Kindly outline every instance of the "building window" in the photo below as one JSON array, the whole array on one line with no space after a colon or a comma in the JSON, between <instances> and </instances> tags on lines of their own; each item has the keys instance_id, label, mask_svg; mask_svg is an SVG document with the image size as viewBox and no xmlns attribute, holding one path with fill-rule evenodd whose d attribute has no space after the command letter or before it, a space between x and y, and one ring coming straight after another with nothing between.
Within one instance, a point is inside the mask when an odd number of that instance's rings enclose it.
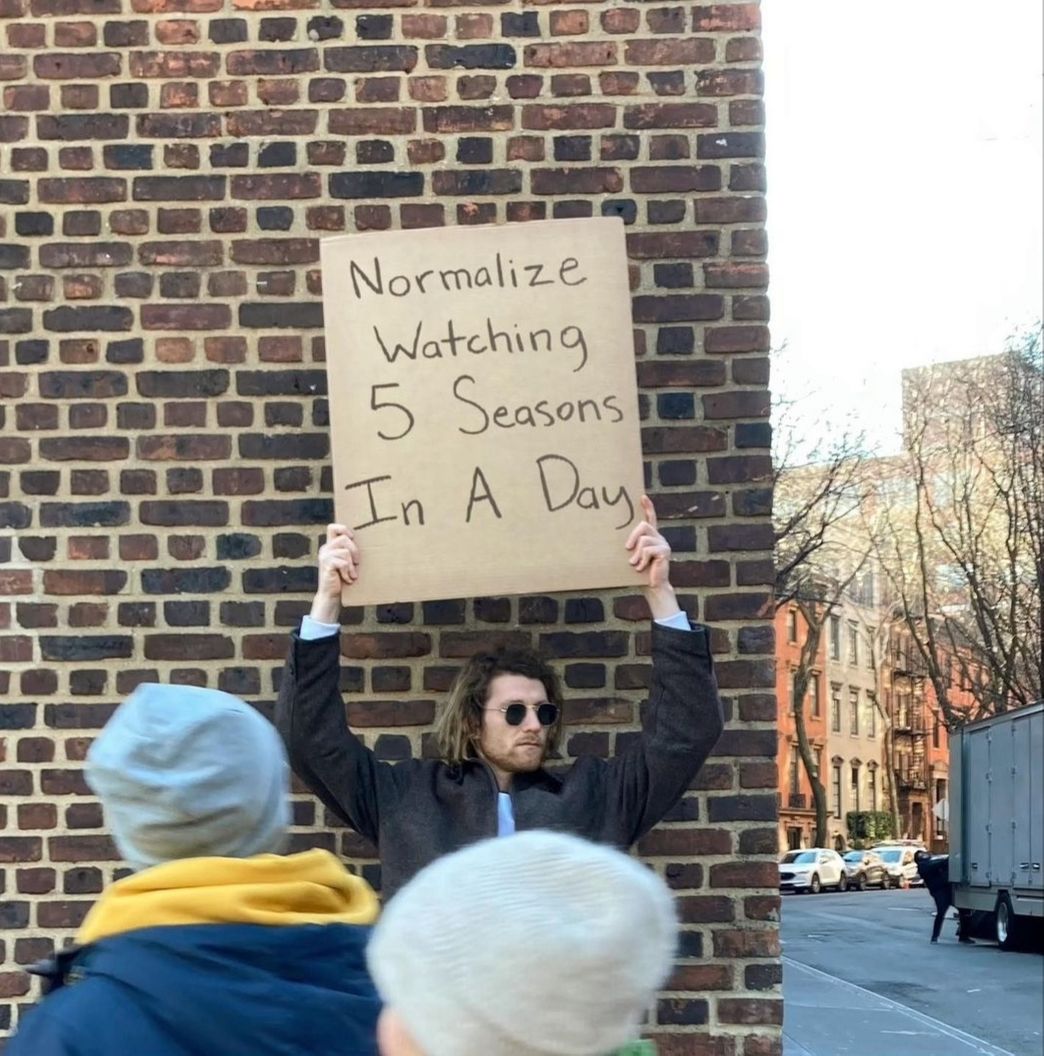
<instances>
[{"instance_id":1,"label":"building window","mask_svg":"<svg viewBox=\"0 0 1044 1056\"><path fill-rule=\"evenodd\" d=\"M947 795L947 780L938 778L935 782L935 799L936 805L946 803ZM947 829L946 822L939 814L938 810L932 812L935 819L934 828L936 837L945 837Z\"/></svg>"},{"instance_id":2,"label":"building window","mask_svg":"<svg viewBox=\"0 0 1044 1056\"><path fill-rule=\"evenodd\" d=\"M868 786L869 804L870 810L876 812L878 807L877 772L876 768L871 766L868 770Z\"/></svg>"},{"instance_id":3,"label":"building window","mask_svg":"<svg viewBox=\"0 0 1044 1056\"><path fill-rule=\"evenodd\" d=\"M799 752L797 743L791 745L789 776L790 790L791 795L796 795L800 792L799 779Z\"/></svg>"},{"instance_id":4,"label":"building window","mask_svg":"<svg viewBox=\"0 0 1044 1056\"><path fill-rule=\"evenodd\" d=\"M818 719L821 715L820 694L820 680L818 674L813 673L810 677L809 684L809 694L811 698L811 716Z\"/></svg>"},{"instance_id":5,"label":"building window","mask_svg":"<svg viewBox=\"0 0 1044 1056\"><path fill-rule=\"evenodd\" d=\"M935 715L934 718L932 733L932 744L934 748L941 748L941 724L937 715Z\"/></svg>"},{"instance_id":6,"label":"building window","mask_svg":"<svg viewBox=\"0 0 1044 1056\"><path fill-rule=\"evenodd\" d=\"M830 658L836 660L840 660L841 644L841 624L840 617L835 615L830 615Z\"/></svg>"},{"instance_id":7,"label":"building window","mask_svg":"<svg viewBox=\"0 0 1044 1056\"><path fill-rule=\"evenodd\" d=\"M789 643L797 643L797 613L796 609L789 609L787 616L787 639Z\"/></svg>"},{"instance_id":8,"label":"building window","mask_svg":"<svg viewBox=\"0 0 1044 1056\"><path fill-rule=\"evenodd\" d=\"M906 730L910 729L912 720L911 716L910 699L909 693L897 690L895 697L895 717L894 724L898 730Z\"/></svg>"},{"instance_id":9,"label":"building window","mask_svg":"<svg viewBox=\"0 0 1044 1056\"><path fill-rule=\"evenodd\" d=\"M835 732L840 732L841 728L841 695L840 686L831 685L831 729Z\"/></svg>"},{"instance_id":10,"label":"building window","mask_svg":"<svg viewBox=\"0 0 1044 1056\"><path fill-rule=\"evenodd\" d=\"M851 764L851 785L850 800L853 806L853 810L860 811L860 764L855 762Z\"/></svg>"},{"instance_id":11,"label":"building window","mask_svg":"<svg viewBox=\"0 0 1044 1056\"><path fill-rule=\"evenodd\" d=\"M867 735L872 738L876 737L876 725L877 703L875 694L868 691L867 696L866 721Z\"/></svg>"},{"instance_id":12,"label":"building window","mask_svg":"<svg viewBox=\"0 0 1044 1056\"><path fill-rule=\"evenodd\" d=\"M875 666L874 661L874 653L873 644L875 632L874 628L869 628L866 634L864 645L865 645L865 664L867 669L873 670Z\"/></svg>"},{"instance_id":13,"label":"building window","mask_svg":"<svg viewBox=\"0 0 1044 1056\"><path fill-rule=\"evenodd\" d=\"M841 818L842 814L842 768L840 764L834 764L832 768L832 782L831 791L833 807L833 813L837 818Z\"/></svg>"},{"instance_id":14,"label":"building window","mask_svg":"<svg viewBox=\"0 0 1044 1056\"><path fill-rule=\"evenodd\" d=\"M859 735L859 713L860 703L859 690L854 688L849 690L850 718L850 735Z\"/></svg>"},{"instance_id":15,"label":"building window","mask_svg":"<svg viewBox=\"0 0 1044 1056\"><path fill-rule=\"evenodd\" d=\"M822 748L816 748L813 753L815 770L815 775L817 779L822 772Z\"/></svg>"},{"instance_id":16,"label":"building window","mask_svg":"<svg viewBox=\"0 0 1044 1056\"><path fill-rule=\"evenodd\" d=\"M848 627L848 663L855 666L858 662L859 652L859 633L858 624L854 622L849 622Z\"/></svg>"},{"instance_id":17,"label":"building window","mask_svg":"<svg viewBox=\"0 0 1044 1056\"><path fill-rule=\"evenodd\" d=\"M790 685L790 698L789 705L791 714L795 714L798 699L797 694L797 686L798 676L796 672L792 674Z\"/></svg>"}]
</instances>

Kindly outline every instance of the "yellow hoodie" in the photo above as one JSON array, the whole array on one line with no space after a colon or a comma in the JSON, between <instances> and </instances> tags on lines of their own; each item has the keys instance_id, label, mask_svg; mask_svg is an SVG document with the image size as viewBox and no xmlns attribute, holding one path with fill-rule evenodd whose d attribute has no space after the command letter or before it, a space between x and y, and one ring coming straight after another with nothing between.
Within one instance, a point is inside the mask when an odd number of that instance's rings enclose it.
<instances>
[{"instance_id":1,"label":"yellow hoodie","mask_svg":"<svg viewBox=\"0 0 1044 1056\"><path fill-rule=\"evenodd\" d=\"M138 872L110 886L87 915L76 939L83 946L107 937L147 927L213 923L250 923L276 926L335 923L365 925L375 922L380 908L375 893L364 880L348 872L334 855L320 849L287 856L267 854L243 859L210 857L177 860Z\"/></svg>"}]
</instances>

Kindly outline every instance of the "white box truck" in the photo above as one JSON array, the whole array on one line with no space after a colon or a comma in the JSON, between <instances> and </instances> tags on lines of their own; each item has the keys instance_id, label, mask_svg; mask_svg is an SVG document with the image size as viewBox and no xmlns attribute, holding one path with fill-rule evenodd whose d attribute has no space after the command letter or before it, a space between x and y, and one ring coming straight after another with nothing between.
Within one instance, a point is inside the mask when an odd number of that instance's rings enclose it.
<instances>
[{"instance_id":1,"label":"white box truck","mask_svg":"<svg viewBox=\"0 0 1044 1056\"><path fill-rule=\"evenodd\" d=\"M954 886L954 903L966 924L972 923L972 915L990 914L999 946L1012 949L1034 919L1044 918L1044 701L972 723L950 734L949 877Z\"/></svg>"}]
</instances>

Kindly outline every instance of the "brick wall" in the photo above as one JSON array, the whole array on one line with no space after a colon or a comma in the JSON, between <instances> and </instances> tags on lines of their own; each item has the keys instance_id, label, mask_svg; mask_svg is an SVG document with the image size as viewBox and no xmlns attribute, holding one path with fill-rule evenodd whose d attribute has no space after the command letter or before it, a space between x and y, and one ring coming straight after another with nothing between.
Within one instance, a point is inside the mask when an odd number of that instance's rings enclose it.
<instances>
[{"instance_id":1,"label":"brick wall","mask_svg":"<svg viewBox=\"0 0 1044 1056\"><path fill-rule=\"evenodd\" d=\"M771 550L763 146L758 6L748 3L667 6L610 2L475 4L445 0L0 0L0 662L0 1035L32 995L20 967L68 938L95 896L120 868L79 770L87 744L121 697L143 678L214 685L270 706L289 629L307 606L318 539L331 511L317 240L330 232L616 214L628 224L647 476L676 552L676 578L690 610L711 622L730 726L694 790L639 849L676 888L685 928L679 969L650 1026L666 1056L766 1056L778 1052L775 713L770 612ZM638 596L488 598L350 611L344 684L350 719L386 759L422 751L427 725L457 659L485 640L512 635L558 656L570 691L568 752L610 753L633 730L648 674L645 614ZM372 853L301 795L296 805L297 843L335 848L373 874Z\"/></svg>"}]
</instances>

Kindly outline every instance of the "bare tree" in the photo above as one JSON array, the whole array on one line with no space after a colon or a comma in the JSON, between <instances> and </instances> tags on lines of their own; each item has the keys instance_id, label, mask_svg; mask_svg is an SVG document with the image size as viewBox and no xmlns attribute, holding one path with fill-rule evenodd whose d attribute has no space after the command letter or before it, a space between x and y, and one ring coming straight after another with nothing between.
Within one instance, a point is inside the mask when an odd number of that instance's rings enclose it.
<instances>
[{"instance_id":1,"label":"bare tree","mask_svg":"<svg viewBox=\"0 0 1044 1056\"><path fill-rule=\"evenodd\" d=\"M878 497L871 514L878 555L948 726L1039 699L1044 678L1044 430L1044 363L1039 326L1017 338L1003 355L904 372L904 454L895 460L878 460ZM961 707L950 690L954 667L975 698L975 708Z\"/></svg>"},{"instance_id":2,"label":"bare tree","mask_svg":"<svg viewBox=\"0 0 1044 1056\"><path fill-rule=\"evenodd\" d=\"M805 712L807 693L827 617L864 564L868 551L865 547L859 555L833 530L859 510L867 495L867 454L862 436L843 433L820 444L807 444L807 427L801 422L800 405L777 403L775 408L774 446L775 607L796 604L807 629L793 677L793 707L799 755L811 787L816 816L816 846L823 846L827 838L827 798L809 741Z\"/></svg>"},{"instance_id":3,"label":"bare tree","mask_svg":"<svg viewBox=\"0 0 1044 1056\"><path fill-rule=\"evenodd\" d=\"M821 553L830 541L831 529L857 512L867 496L869 458L862 435L844 434L811 451L809 460L799 465L794 459L799 448L801 427L791 415L792 407L778 408L774 434L775 605L777 609L800 595L821 578Z\"/></svg>"}]
</instances>

